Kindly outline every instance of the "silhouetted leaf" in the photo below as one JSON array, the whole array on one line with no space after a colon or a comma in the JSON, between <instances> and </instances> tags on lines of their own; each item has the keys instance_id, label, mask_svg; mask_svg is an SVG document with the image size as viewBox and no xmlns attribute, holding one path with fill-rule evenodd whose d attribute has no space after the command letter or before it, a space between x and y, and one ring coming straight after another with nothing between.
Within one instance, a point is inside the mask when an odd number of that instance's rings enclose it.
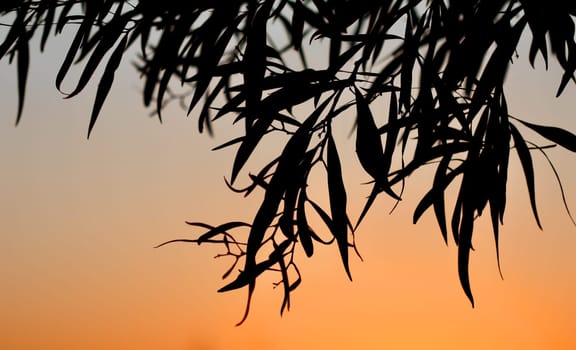
<instances>
[{"instance_id":1,"label":"silhouetted leaf","mask_svg":"<svg viewBox=\"0 0 576 350\"><path fill-rule=\"evenodd\" d=\"M356 89L357 122L356 151L360 162L365 171L375 180L379 191L383 191L395 199L399 200L401 199L397 194L392 191L387 178L393 150L388 148L388 154L384 154L382 143L379 132L367 102L358 89ZM395 131L390 131L390 143L395 137ZM394 111L394 106L391 105L391 111ZM396 117L392 115L392 120Z\"/></svg>"},{"instance_id":2,"label":"silhouetted leaf","mask_svg":"<svg viewBox=\"0 0 576 350\"><path fill-rule=\"evenodd\" d=\"M111 56L104 71L98 87L88 130L88 137L89 137L105 100L109 92L113 82L115 73L121 61L126 44L127 37L124 35Z\"/></svg>"},{"instance_id":3,"label":"silhouetted leaf","mask_svg":"<svg viewBox=\"0 0 576 350\"><path fill-rule=\"evenodd\" d=\"M75 96L80 92L81 92L86 85L91 79L93 74L101 61L109 50L113 47L121 33L120 31L116 32L111 32L107 35L98 40L98 44L94 50L83 71L74 90L65 97L67 98L71 98Z\"/></svg>"},{"instance_id":4,"label":"silhouetted leaf","mask_svg":"<svg viewBox=\"0 0 576 350\"><path fill-rule=\"evenodd\" d=\"M336 146L331 132L328 137L327 154L328 189L329 193L332 222L330 229L335 238L339 248L341 258L343 262L347 275L352 280L348 262L348 240L347 227L347 196L342 177L342 170Z\"/></svg>"},{"instance_id":5,"label":"silhouetted leaf","mask_svg":"<svg viewBox=\"0 0 576 350\"><path fill-rule=\"evenodd\" d=\"M383 150L379 132L378 131L368 104L358 89L356 91L357 123L356 150L360 163L366 172L375 179L380 179L382 176L380 172L381 162L383 159Z\"/></svg>"},{"instance_id":6,"label":"silhouetted leaf","mask_svg":"<svg viewBox=\"0 0 576 350\"><path fill-rule=\"evenodd\" d=\"M383 168L382 173L388 174L390 170L394 152L396 148L396 144L397 138L399 132L399 128L391 128L387 133L385 147L383 153L383 164L380 166ZM395 124L398 119L398 103L395 92L390 92L390 104L388 118L388 124Z\"/></svg>"},{"instance_id":7,"label":"silhouetted leaf","mask_svg":"<svg viewBox=\"0 0 576 350\"><path fill-rule=\"evenodd\" d=\"M248 111L248 118L247 122L250 126L257 110L257 108L262 96L262 84L266 70L267 24L268 18L274 1L265 1L259 6L249 29L243 63L245 68L243 74L246 96L246 107Z\"/></svg>"},{"instance_id":8,"label":"silhouetted leaf","mask_svg":"<svg viewBox=\"0 0 576 350\"><path fill-rule=\"evenodd\" d=\"M469 277L469 265L470 251L472 247L471 243L473 231L473 213L472 208L468 207L466 202L463 206L463 213L461 225L459 229L458 252L458 270L460 282L465 293L474 308L474 300L471 289Z\"/></svg>"},{"instance_id":9,"label":"silhouetted leaf","mask_svg":"<svg viewBox=\"0 0 576 350\"><path fill-rule=\"evenodd\" d=\"M75 36L68 50L65 58L58 71L56 78L56 86L59 91L62 91L61 85L71 66L77 53L80 48L82 43L86 40L86 37L91 26L91 20L93 19L86 14L80 26L77 31ZM59 19L62 20L63 13Z\"/></svg>"},{"instance_id":10,"label":"silhouetted leaf","mask_svg":"<svg viewBox=\"0 0 576 350\"><path fill-rule=\"evenodd\" d=\"M217 235L225 232L228 230L239 227L249 227L252 225L242 222L229 222L212 228L207 232L202 235L198 238L198 244L202 244L201 243L210 239ZM190 225L194 225L197 223L187 223Z\"/></svg>"},{"instance_id":11,"label":"silhouetted leaf","mask_svg":"<svg viewBox=\"0 0 576 350\"><path fill-rule=\"evenodd\" d=\"M236 154L233 166L231 178L231 183L234 183L237 176L240 171L250 156L253 152L255 148L269 128L272 122L272 118L259 118L256 122L252 128L248 130Z\"/></svg>"},{"instance_id":12,"label":"silhouetted leaf","mask_svg":"<svg viewBox=\"0 0 576 350\"><path fill-rule=\"evenodd\" d=\"M445 172L449 165L450 157L447 157L442 159L438 167L434 180L433 186L423 197L415 209L413 216L413 223L417 222L421 216L428 208L436 203L440 203L437 209L435 206L436 219L439 225L445 241L447 240L447 232L445 220L445 216L443 212L444 200L444 194L447 188L457 176L463 174L464 167L460 166L446 174Z\"/></svg>"},{"instance_id":13,"label":"silhouetted leaf","mask_svg":"<svg viewBox=\"0 0 576 350\"><path fill-rule=\"evenodd\" d=\"M46 8L47 13L44 22L44 28L42 34L40 46L40 51L44 51L47 41L50 35L50 32L53 27L55 15L56 7L56 0L45 0Z\"/></svg>"},{"instance_id":14,"label":"silhouetted leaf","mask_svg":"<svg viewBox=\"0 0 576 350\"><path fill-rule=\"evenodd\" d=\"M29 62L30 59L29 54L28 38L23 37L18 40L18 49L17 53L18 57L18 109L16 121L16 124L18 124L20 120L22 113L24 104L26 88L27 78L28 78Z\"/></svg>"},{"instance_id":15,"label":"silhouetted leaf","mask_svg":"<svg viewBox=\"0 0 576 350\"><path fill-rule=\"evenodd\" d=\"M555 127L538 125L527 122L517 119L519 122L533 130L542 136L555 143L573 152L576 152L576 136L567 130Z\"/></svg>"},{"instance_id":16,"label":"silhouetted leaf","mask_svg":"<svg viewBox=\"0 0 576 350\"><path fill-rule=\"evenodd\" d=\"M519 132L513 124L509 124L510 128L511 134L514 140L514 144L519 158L521 162L524 173L525 179L527 184L530 201L534 217L536 221L539 228L542 229L542 228L538 214L536 201L535 196L534 173L532 158L529 150L523 138Z\"/></svg>"},{"instance_id":17,"label":"silhouetted leaf","mask_svg":"<svg viewBox=\"0 0 576 350\"><path fill-rule=\"evenodd\" d=\"M308 258L313 255L314 249L312 241L311 229L308 223L305 210L306 196L304 191L300 191L299 195L297 207L297 235L304 250Z\"/></svg>"}]
</instances>

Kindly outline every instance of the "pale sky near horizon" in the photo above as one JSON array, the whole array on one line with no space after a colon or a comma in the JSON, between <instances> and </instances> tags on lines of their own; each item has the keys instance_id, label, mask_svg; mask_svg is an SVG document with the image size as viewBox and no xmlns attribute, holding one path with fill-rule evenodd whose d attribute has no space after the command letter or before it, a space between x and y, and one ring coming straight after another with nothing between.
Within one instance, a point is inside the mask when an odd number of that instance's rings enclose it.
<instances>
[{"instance_id":1,"label":"pale sky near horizon","mask_svg":"<svg viewBox=\"0 0 576 350\"><path fill-rule=\"evenodd\" d=\"M216 224L231 220L251 220L260 197L247 200L227 190L222 177L230 175L232 150L211 153L210 149L226 140L229 131L224 123L216 125L216 140L196 133L197 121L176 108L168 110L161 125L142 107L138 75L126 60L89 141L85 139L94 89L66 101L54 88L55 71L65 49L54 41L44 55L33 54L26 105L20 126L14 127L17 104L15 67L0 61L1 104L0 139L0 348L7 350L85 350L300 349L576 349L576 254L576 230L565 213L553 174L541 156L533 154L537 171L537 195L544 231L539 231L531 214L524 182L514 155L510 170L509 201L501 239L501 258L504 280L499 277L488 219L478 224L471 261L471 281L477 306L472 310L458 282L455 245L451 242L446 248L430 212L416 225L412 225L412 212L430 179L423 175L410 178L405 200L391 216L392 201L379 200L358 234L358 244L365 261L351 258L353 282L347 280L334 246L317 250L313 259L302 259L303 284L293 294L292 309L280 318L281 290L273 290L271 278L259 282L249 318L242 327L233 327L244 311L245 291L217 294L229 261L212 259L220 250L181 244L153 250L154 245L173 238L190 236L200 232L184 224L187 220ZM570 84L561 98L553 98L561 75L556 67L531 72L523 58L510 71L508 89L510 113L530 121L565 127L576 133L576 88ZM550 150L564 183L570 208L576 213L576 182L573 173L576 157L567 151ZM363 195L351 193L351 212L358 213ZM357 188L364 178L351 171L347 181ZM353 140L344 146L353 151Z\"/></svg>"}]
</instances>

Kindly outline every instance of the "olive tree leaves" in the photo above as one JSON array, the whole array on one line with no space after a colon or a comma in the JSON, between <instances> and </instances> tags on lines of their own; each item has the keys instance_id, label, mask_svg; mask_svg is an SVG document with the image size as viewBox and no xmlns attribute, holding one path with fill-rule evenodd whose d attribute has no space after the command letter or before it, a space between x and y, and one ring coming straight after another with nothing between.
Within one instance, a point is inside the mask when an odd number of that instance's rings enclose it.
<instances>
[{"instance_id":1,"label":"olive tree leaves","mask_svg":"<svg viewBox=\"0 0 576 350\"><path fill-rule=\"evenodd\" d=\"M296 262L304 256L311 258L320 247L334 245L350 278L350 249L355 249L355 233L379 195L399 203L409 176L423 167L434 168L432 183L414 209L414 224L428 211L432 210L444 242L449 243L450 232L458 251L458 274L465 296L474 304L469 268L476 222L485 212L490 217L499 269L500 265L499 230L504 221L510 156L519 158L535 222L542 227L538 211L533 151L541 152L553 168L568 210L560 178L547 154L550 145L540 146L526 137L525 129L569 151L576 152L576 136L567 130L527 122L509 114L504 87L506 73L516 57L519 40L524 35L531 36L529 59L532 65L540 54L546 63L553 57L564 71L556 94L562 94L576 72L575 7L569 0L551 5L529 0L463 1L425 0L363 1L291 0L179 1L75 0L26 0L1 2L0 15L7 26L0 40L0 58L16 59L18 86L17 124L23 113L32 39L38 31L41 50L65 28L72 31L73 37L55 78L56 86L68 99L82 92L92 79L99 81L87 131L90 135L113 84L117 69L127 52L137 52L135 64L143 80L143 104L154 107L159 118L166 103L179 102L187 113L197 118L199 131L215 132L213 124L227 122L241 128L241 135L214 148L236 148L227 187L245 197L261 190L263 198L251 222L234 221L217 225L191 221L190 226L204 230L198 238L170 240L161 245L178 242L215 244L225 249L219 256L233 259L220 292L248 288L248 304L242 321L246 319L256 283L264 273L276 274L283 294L281 312L290 307L290 296L303 280ZM371 185L365 206L351 224L343 151L347 144L336 137L341 120L350 120L356 156ZM251 161L270 137L283 145L282 150L254 171ZM70 93L63 86L75 64L83 67ZM324 174L325 199L314 190L320 184L311 183L311 172ZM319 219L320 227L311 227L312 217ZM242 189L237 183L248 180L249 184ZM94 77L103 66L101 77Z\"/></svg>"}]
</instances>

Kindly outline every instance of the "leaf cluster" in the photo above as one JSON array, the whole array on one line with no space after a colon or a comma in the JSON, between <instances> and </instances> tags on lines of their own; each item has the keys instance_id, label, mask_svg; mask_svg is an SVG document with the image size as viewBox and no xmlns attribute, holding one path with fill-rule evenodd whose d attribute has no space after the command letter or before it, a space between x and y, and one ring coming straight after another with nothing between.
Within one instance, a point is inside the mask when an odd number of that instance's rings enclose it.
<instances>
[{"instance_id":1,"label":"leaf cluster","mask_svg":"<svg viewBox=\"0 0 576 350\"><path fill-rule=\"evenodd\" d=\"M159 118L166 103L176 100L197 117L199 130L212 132L214 122L228 116L243 127L242 135L216 148L237 147L228 186L234 191L246 195L260 189L265 195L251 223L231 222L216 226L195 222L190 224L207 230L200 238L180 241L222 245L234 261L225 279L240 265L239 273L220 292L248 287L248 306L258 278L266 271L278 272L284 295L281 311L290 306L290 293L302 282L295 260L298 247L310 258L318 245L336 244L346 273L350 276L349 251L355 249L354 232L380 194L400 202L406 178L423 166L436 169L431 186L414 210L414 223L427 211L432 209L445 242L450 234L458 248L458 271L463 290L473 304L468 268L475 222L488 209L498 256L499 228L504 218L510 156L516 154L521 162L534 217L539 227L532 150L546 151L525 138L519 129L528 128L554 144L576 152L576 136L566 130L529 123L509 115L504 88L505 75L515 58L521 36L531 35L529 59L533 65L540 54L547 65L552 56L564 71L557 94L562 93L576 71L575 4L569 1L502 0L482 1L410 0L375 1L313 0L150 1L106 0L26 0L1 2L0 15L11 23L0 45L0 57L16 58L19 96L17 122L22 114L32 38L38 32L42 51L50 37L60 34L65 27L75 33L55 82L59 90L73 65L84 65L73 91L62 93L71 98L83 90L103 63L87 133L92 131L122 58L133 45L137 54L135 65L143 79L143 103L154 107ZM338 120L353 118L356 156L371 182L371 192L359 217L352 223L347 208L347 194L339 148L333 130ZM264 139L274 135L288 136L282 152L255 173L248 173L249 186L237 189L236 181ZM307 189L313 168L325 173L329 205L323 208ZM309 224L310 212L320 217L330 237L324 239ZM447 210L446 196L452 190L457 195L450 214ZM249 230L247 240L239 240L244 235L230 232L245 228ZM388 108L383 111L373 108L378 101L386 101ZM310 112L300 112L300 105L307 106ZM318 48L326 55L316 57ZM178 94L179 87L189 88Z\"/></svg>"}]
</instances>

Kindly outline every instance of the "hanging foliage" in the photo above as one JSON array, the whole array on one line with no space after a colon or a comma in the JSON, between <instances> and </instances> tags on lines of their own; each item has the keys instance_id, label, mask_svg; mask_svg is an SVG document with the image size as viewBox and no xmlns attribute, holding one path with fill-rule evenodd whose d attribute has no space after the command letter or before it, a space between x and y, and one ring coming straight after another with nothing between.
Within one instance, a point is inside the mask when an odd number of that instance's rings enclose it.
<instances>
[{"instance_id":1,"label":"hanging foliage","mask_svg":"<svg viewBox=\"0 0 576 350\"><path fill-rule=\"evenodd\" d=\"M88 125L88 136L93 132L102 107L113 86L115 74L126 54L138 53L132 59L143 80L143 103L154 107L159 118L167 102L181 102L187 112L197 118L199 130L214 133L214 122L234 122L243 128L242 136L227 141L216 149L236 147L228 187L247 196L257 190L265 194L253 220L212 225L196 222L188 223L203 230L200 237L170 241L220 245L234 262L223 278L231 279L220 291L248 288L248 306L257 281L263 273L277 273L284 295L281 311L290 307L290 294L303 281L296 260L298 248L311 258L319 245L336 245L347 275L351 276L348 253L355 250L354 232L379 196L400 200L407 177L424 166L436 169L431 186L414 209L414 224L427 211L432 209L446 243L450 232L458 249L458 267L461 286L473 305L473 297L468 268L476 219L489 210L498 257L498 233L504 217L510 156L520 158L535 222L541 226L536 203L535 174L531 151L546 152L524 137L521 130L528 128L553 144L576 152L576 136L565 129L529 123L509 114L503 85L522 35L530 38L529 61L533 66L539 54L546 64L553 58L564 71L556 94L562 94L576 71L575 1L498 0L484 1L406 0L377 1L325 0L233 0L227 1L77 0L3 0L0 5L3 26L0 48L0 58L15 62L18 81L18 105L16 123L22 118L30 61L30 45L39 45L41 50L65 30L74 34L56 76L56 86L68 99L82 92L91 80L99 81ZM356 155L365 173L374 181L362 213L355 219L349 216L341 150L332 132L336 121L353 118ZM257 153L264 139L283 135L283 150L260 169L247 169L250 159ZM324 208L308 189L312 170L324 171L329 204ZM82 67L72 91L64 91L63 84L74 65ZM309 213L319 216L329 237L309 225ZM245 173L250 185L241 189L236 188L237 178ZM447 208L447 192L457 193L453 208ZM375 109L375 101L387 101L388 109ZM305 104L309 113L295 107ZM94 75L103 66L100 78Z\"/></svg>"}]
</instances>

